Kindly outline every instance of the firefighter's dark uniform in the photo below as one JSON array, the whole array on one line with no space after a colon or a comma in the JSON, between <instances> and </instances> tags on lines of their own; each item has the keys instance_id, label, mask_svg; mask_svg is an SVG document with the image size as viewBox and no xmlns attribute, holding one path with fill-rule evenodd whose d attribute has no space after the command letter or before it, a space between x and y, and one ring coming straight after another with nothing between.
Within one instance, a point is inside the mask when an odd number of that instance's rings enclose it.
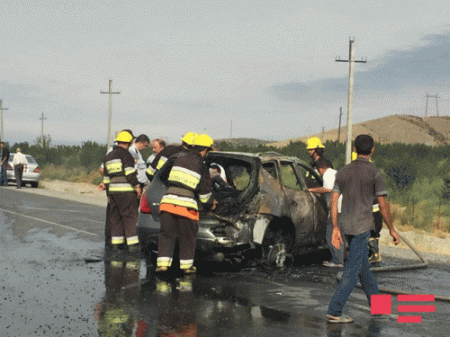
<instances>
[{"instance_id":1,"label":"firefighter's dark uniform","mask_svg":"<svg viewBox=\"0 0 450 337\"><path fill-rule=\"evenodd\" d=\"M139 243L136 226L138 217L138 200L135 186L139 185L133 158L129 151L119 146L114 146L113 151L108 154L104 160L105 171L104 182L107 187L110 205L111 245L120 245L126 242L128 246L135 245Z\"/></svg>"},{"instance_id":2,"label":"firefighter's dark uniform","mask_svg":"<svg viewBox=\"0 0 450 337\"><path fill-rule=\"evenodd\" d=\"M146 172L147 178L151 181L156 173L165 163L171 156L181 152L187 152L188 150L185 146L181 145L177 146L173 145L169 145L156 155L153 161L148 167Z\"/></svg>"},{"instance_id":3,"label":"firefighter's dark uniform","mask_svg":"<svg viewBox=\"0 0 450 337\"><path fill-rule=\"evenodd\" d=\"M211 182L208 170L203 163L203 159L199 153L192 151L188 151L178 155L169 174L168 181L168 190L161 200L160 209L160 229L158 249L157 267L169 267L172 263L175 245L178 239L180 251L179 253L180 263L180 269L187 270L193 267L196 244L196 235L198 231L199 210L198 206L198 202L207 203L212 195L211 190Z\"/></svg>"}]
</instances>

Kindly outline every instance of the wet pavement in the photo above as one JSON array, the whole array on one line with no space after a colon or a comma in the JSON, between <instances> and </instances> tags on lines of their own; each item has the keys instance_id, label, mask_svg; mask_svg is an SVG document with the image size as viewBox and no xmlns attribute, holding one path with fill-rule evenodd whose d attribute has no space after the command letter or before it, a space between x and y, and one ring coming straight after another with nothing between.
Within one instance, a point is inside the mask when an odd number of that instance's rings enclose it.
<instances>
[{"instance_id":1,"label":"wet pavement","mask_svg":"<svg viewBox=\"0 0 450 337\"><path fill-rule=\"evenodd\" d=\"M395 294L392 303L393 315L389 321L377 321L371 317L364 293L356 289L347 303L346 312L355 319L355 323L347 325L330 325L323 320L336 283L337 270L319 266L320 258L311 256L297 260L295 265L283 271L260 267L240 269L226 265L199 265L199 275L183 276L176 272L156 277L152 264L140 256L126 253L105 255L103 239L104 208L80 203L34 195L10 189L0 189L0 267L2 271L0 278L0 336L274 336L444 336L448 334L446 323L450 313L450 302L432 302L436 307L436 313L422 313L423 323L397 323L398 312ZM450 296L450 269L445 266L433 266L429 268L403 272L383 272L376 275L380 286L414 292ZM406 264L411 262L384 257L383 266Z\"/></svg>"}]
</instances>

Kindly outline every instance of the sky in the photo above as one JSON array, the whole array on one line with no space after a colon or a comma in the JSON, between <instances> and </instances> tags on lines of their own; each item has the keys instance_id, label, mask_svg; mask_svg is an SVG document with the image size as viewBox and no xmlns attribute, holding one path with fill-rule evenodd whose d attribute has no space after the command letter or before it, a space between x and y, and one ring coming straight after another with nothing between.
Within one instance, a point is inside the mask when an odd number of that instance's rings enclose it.
<instances>
[{"instance_id":1,"label":"sky","mask_svg":"<svg viewBox=\"0 0 450 337\"><path fill-rule=\"evenodd\" d=\"M108 91L109 79L113 85L112 106L112 130L132 129L135 135L146 134L152 139L161 137L170 142L178 142L186 131L210 134L213 139L242 137L269 140L286 140L338 128L340 107L343 111L342 125L346 124L349 64L335 61L337 56L346 61L349 55L349 39L353 39L355 60L367 59L367 63L354 63L353 123L357 123L396 114L425 115L426 95L438 95L439 115L450 115L449 83L450 79L450 1L377 1L189 0L130 0L124 1L102 0L1 0L0 5L0 98L3 104L3 139L12 144L25 141L33 144L42 131L41 115L44 114L43 133L51 136L52 144L81 145L83 141L107 142L109 95L99 93ZM428 115L436 115L436 98L429 98Z\"/></svg>"}]
</instances>

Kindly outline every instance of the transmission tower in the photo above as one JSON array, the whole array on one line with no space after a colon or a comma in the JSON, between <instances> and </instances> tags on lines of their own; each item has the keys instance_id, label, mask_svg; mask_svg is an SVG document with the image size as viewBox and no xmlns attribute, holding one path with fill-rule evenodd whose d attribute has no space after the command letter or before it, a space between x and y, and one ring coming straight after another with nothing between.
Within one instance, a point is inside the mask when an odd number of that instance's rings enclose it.
<instances>
[{"instance_id":1,"label":"transmission tower","mask_svg":"<svg viewBox=\"0 0 450 337\"><path fill-rule=\"evenodd\" d=\"M441 98L437 95L439 94L434 95L430 95L427 93L425 97L426 97L426 104L425 113L425 117L427 117L428 103L428 99L431 98L436 98L436 116L439 116L438 105L438 98Z\"/></svg>"}]
</instances>

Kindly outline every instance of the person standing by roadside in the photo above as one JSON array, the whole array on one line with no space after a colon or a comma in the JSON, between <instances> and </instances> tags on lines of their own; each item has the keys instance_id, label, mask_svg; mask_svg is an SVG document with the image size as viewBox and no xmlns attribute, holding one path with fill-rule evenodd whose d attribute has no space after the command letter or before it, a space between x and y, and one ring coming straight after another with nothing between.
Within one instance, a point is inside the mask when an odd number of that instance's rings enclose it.
<instances>
[{"instance_id":1,"label":"person standing by roadside","mask_svg":"<svg viewBox=\"0 0 450 337\"><path fill-rule=\"evenodd\" d=\"M98 186L99 190L106 190L107 198L106 216L105 219L105 246L108 247L111 245L111 235L110 214L110 199L108 195L108 193L105 182L107 179L105 180L104 175L105 171L104 164L102 161L100 168L99 167L99 172L101 175L103 180L102 181ZM113 146L110 146L107 150L106 155L113 151L114 146L118 144L114 142ZM129 129L125 129L121 130L127 132L134 138L133 132Z\"/></svg>"},{"instance_id":2,"label":"person standing by roadside","mask_svg":"<svg viewBox=\"0 0 450 337\"><path fill-rule=\"evenodd\" d=\"M107 192L109 197L111 236L111 243L113 250L118 250L125 242L129 251L134 252L140 251L139 241L136 227L138 215L138 200L142 194L142 190L139 183L136 170L134 166L134 159L128 150L133 140L133 136L128 131L122 131L117 136L115 140L117 144L109 154L105 157L104 162L105 171L104 178L104 182L107 187Z\"/></svg>"},{"instance_id":3,"label":"person standing by roadside","mask_svg":"<svg viewBox=\"0 0 450 337\"><path fill-rule=\"evenodd\" d=\"M21 149L17 147L16 152L16 153L13 160L15 177L18 190L19 189L21 189L22 185L22 181L24 166L25 168L28 163L28 162L25 156L21 153Z\"/></svg>"},{"instance_id":4,"label":"person standing by roadside","mask_svg":"<svg viewBox=\"0 0 450 337\"><path fill-rule=\"evenodd\" d=\"M168 188L160 203L160 232L158 240L158 252L156 273L166 272L172 263L176 241L179 242L180 269L186 274L196 273L196 267L194 267L194 260L196 244L196 238L198 230L199 210L198 203L208 203L212 194L211 189L211 181L208 169L203 161L212 147L213 141L208 135L202 134L194 138L193 145L188 147L187 151L177 154L168 178Z\"/></svg>"},{"instance_id":5,"label":"person standing by roadside","mask_svg":"<svg viewBox=\"0 0 450 337\"><path fill-rule=\"evenodd\" d=\"M332 169L334 168L332 164L329 160L324 157L324 151L325 147L322 143L320 139L317 137L312 137L307 140L306 148L308 152L308 155L311 157L312 161L310 165L313 169L317 170L317 168L316 164L319 159L322 158L326 161L328 167Z\"/></svg>"},{"instance_id":6,"label":"person standing by roadside","mask_svg":"<svg viewBox=\"0 0 450 337\"><path fill-rule=\"evenodd\" d=\"M349 296L356 286L359 278L367 298L370 308L372 295L379 294L378 286L370 269L368 254L368 243L371 235L370 231L374 229L374 222L372 212L373 197L377 198L382 216L389 229L389 233L392 237L395 245L399 244L400 238L392 223L389 204L386 199L387 193L381 173L369 160L374 150L374 142L372 137L368 135L358 135L355 140L355 150L357 154L357 159L339 170L337 174L331 197L331 216L333 228L332 235L332 243L338 250L346 239L350 248L348 258L344 265L342 277L329 304L326 320L330 323L351 323L354 319L343 315L343 309ZM338 200L341 193L343 196L340 220L338 225Z\"/></svg>"},{"instance_id":7,"label":"person standing by roadside","mask_svg":"<svg viewBox=\"0 0 450 337\"><path fill-rule=\"evenodd\" d=\"M141 188L144 188L149 182L149 181L146 175L147 166L145 161L144 161L140 151L144 150L149 144L150 140L148 136L144 134L141 134L135 139L134 144L130 146L129 151L132 155L134 159L135 163L135 167L137 171L137 177L139 181Z\"/></svg>"},{"instance_id":8,"label":"person standing by roadside","mask_svg":"<svg viewBox=\"0 0 450 337\"><path fill-rule=\"evenodd\" d=\"M308 190L313 193L318 193L325 194L326 204L327 202L328 209L330 209L330 205L331 193L335 183L335 179L337 171L331 168L329 168L325 158L321 158L316 162L316 166L319 172L323 179L323 187L317 187L309 188ZM324 261L323 265L327 267L344 267L344 245L341 245L338 250L333 246L331 241L332 233L332 226L330 213L327 221L326 238L327 244L330 250L332 257L330 261ZM341 195L338 202L338 215L340 212L342 199Z\"/></svg>"},{"instance_id":9,"label":"person standing by roadside","mask_svg":"<svg viewBox=\"0 0 450 337\"><path fill-rule=\"evenodd\" d=\"M147 160L147 167L151 165L153 161L157 154L161 152L166 146L166 144L164 140L160 138L158 138L153 140L152 145L153 154L151 154Z\"/></svg>"},{"instance_id":10,"label":"person standing by roadside","mask_svg":"<svg viewBox=\"0 0 450 337\"><path fill-rule=\"evenodd\" d=\"M0 142L1 171L0 180L0 186L8 186L7 175L7 165L10 154L9 150L6 146L4 142Z\"/></svg>"}]
</instances>

